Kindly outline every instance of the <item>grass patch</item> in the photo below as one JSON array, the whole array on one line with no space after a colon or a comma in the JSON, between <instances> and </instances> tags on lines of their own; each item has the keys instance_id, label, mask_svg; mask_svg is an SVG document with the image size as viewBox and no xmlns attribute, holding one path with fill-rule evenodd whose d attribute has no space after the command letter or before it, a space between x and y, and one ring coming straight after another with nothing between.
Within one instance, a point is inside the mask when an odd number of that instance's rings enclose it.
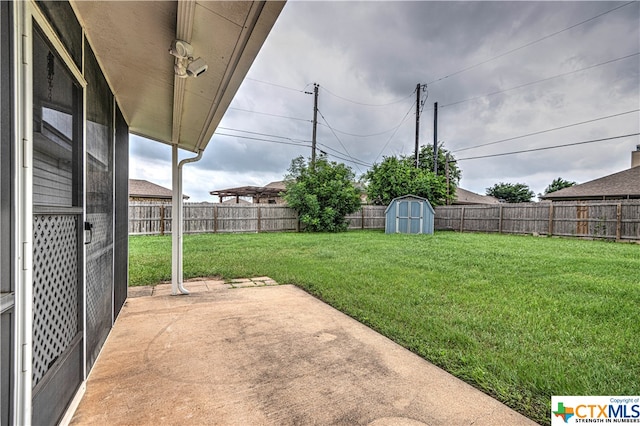
<instances>
[{"instance_id":1,"label":"grass patch","mask_svg":"<svg viewBox=\"0 0 640 426\"><path fill-rule=\"evenodd\" d=\"M596 241L483 234L437 233L431 236L389 235L376 231L333 234L221 234L189 235L184 238L184 278L219 275L226 279L267 275L279 282L296 284L330 304L541 424L549 424L550 395L640 395L640 246ZM171 279L171 237L130 237L130 285L143 285Z\"/></svg>"}]
</instances>

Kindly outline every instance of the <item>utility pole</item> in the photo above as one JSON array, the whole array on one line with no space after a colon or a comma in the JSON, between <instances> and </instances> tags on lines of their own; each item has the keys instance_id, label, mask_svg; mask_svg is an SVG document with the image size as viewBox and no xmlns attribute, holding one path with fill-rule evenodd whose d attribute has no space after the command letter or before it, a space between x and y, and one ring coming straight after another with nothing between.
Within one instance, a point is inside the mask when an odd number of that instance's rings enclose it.
<instances>
[{"instance_id":1,"label":"utility pole","mask_svg":"<svg viewBox=\"0 0 640 426\"><path fill-rule=\"evenodd\" d=\"M449 166L449 159L450 157L448 151L446 155L445 165L446 185L446 205L450 205L450 187Z\"/></svg>"},{"instance_id":2,"label":"utility pole","mask_svg":"<svg viewBox=\"0 0 640 426\"><path fill-rule=\"evenodd\" d=\"M438 158L437 135L437 120L438 104L436 101L434 104L434 131L433 152L434 174L437 175L438 167Z\"/></svg>"},{"instance_id":3,"label":"utility pole","mask_svg":"<svg viewBox=\"0 0 640 426\"><path fill-rule=\"evenodd\" d=\"M415 142L415 167L419 169L419 125L420 109L421 89L421 85L419 82L416 87L416 119Z\"/></svg>"},{"instance_id":4,"label":"utility pole","mask_svg":"<svg viewBox=\"0 0 640 426\"><path fill-rule=\"evenodd\" d=\"M317 125L318 99L318 91L319 85L314 82L314 108L313 123L312 146L312 157L311 162L313 166L315 166L316 154L316 147Z\"/></svg>"}]
</instances>

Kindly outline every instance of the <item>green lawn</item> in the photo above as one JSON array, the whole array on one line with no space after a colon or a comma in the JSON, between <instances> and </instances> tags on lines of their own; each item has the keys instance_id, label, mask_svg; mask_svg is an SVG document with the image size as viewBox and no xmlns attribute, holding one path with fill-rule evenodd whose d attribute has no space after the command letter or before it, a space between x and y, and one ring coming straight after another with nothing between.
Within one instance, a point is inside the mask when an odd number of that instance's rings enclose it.
<instances>
[{"instance_id":1,"label":"green lawn","mask_svg":"<svg viewBox=\"0 0 640 426\"><path fill-rule=\"evenodd\" d=\"M221 276L227 279L266 275L281 283L295 284L538 422L549 425L550 395L640 395L640 245L566 239L444 232L429 236L389 235L372 231L334 234L214 234L184 236L184 277ZM171 277L171 237L130 237L130 285L152 284Z\"/></svg>"}]
</instances>

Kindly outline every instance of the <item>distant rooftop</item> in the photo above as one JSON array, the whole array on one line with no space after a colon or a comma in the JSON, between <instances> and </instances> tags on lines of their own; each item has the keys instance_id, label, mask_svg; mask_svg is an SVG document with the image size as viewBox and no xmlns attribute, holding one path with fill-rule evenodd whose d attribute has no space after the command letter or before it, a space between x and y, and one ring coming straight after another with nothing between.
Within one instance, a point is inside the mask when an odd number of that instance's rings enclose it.
<instances>
[{"instance_id":1,"label":"distant rooftop","mask_svg":"<svg viewBox=\"0 0 640 426\"><path fill-rule=\"evenodd\" d=\"M172 198L172 190L153 183L146 180L129 179L129 197L142 198L164 199L171 200ZM183 195L183 199L189 199L189 196Z\"/></svg>"}]
</instances>

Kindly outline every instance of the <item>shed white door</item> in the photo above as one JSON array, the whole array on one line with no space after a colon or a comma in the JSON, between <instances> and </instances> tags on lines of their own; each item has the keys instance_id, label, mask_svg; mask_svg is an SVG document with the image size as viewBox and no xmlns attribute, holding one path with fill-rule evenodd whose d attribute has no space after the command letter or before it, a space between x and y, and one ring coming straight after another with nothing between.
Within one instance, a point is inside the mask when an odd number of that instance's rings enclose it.
<instances>
[{"instance_id":1,"label":"shed white door","mask_svg":"<svg viewBox=\"0 0 640 426\"><path fill-rule=\"evenodd\" d=\"M397 205L396 214L396 232L401 233L422 233L423 225L422 203L420 201L410 200L399 200Z\"/></svg>"}]
</instances>

